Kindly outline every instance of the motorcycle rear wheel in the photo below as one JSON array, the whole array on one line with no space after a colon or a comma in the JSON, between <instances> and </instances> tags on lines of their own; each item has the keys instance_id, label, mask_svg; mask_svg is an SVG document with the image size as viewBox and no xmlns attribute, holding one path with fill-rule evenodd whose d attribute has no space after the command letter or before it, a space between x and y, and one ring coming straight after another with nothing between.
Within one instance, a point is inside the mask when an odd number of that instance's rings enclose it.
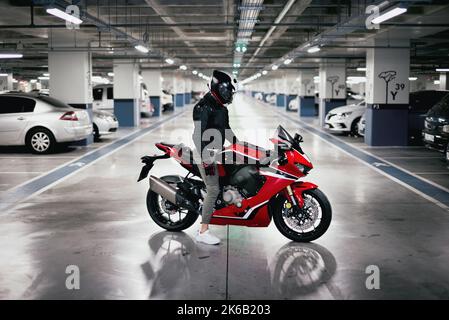
<instances>
[{"instance_id":1,"label":"motorcycle rear wheel","mask_svg":"<svg viewBox=\"0 0 449 320\"><path fill-rule=\"evenodd\" d=\"M147 194L147 198L146 200L148 213L154 222L165 230L172 231L181 231L187 229L195 223L198 217L198 213L186 209L180 208L170 202L158 194L149 189ZM173 176L165 176L160 178L161 179L169 184L173 184ZM179 219L173 221L172 216Z\"/></svg>"},{"instance_id":2,"label":"motorcycle rear wheel","mask_svg":"<svg viewBox=\"0 0 449 320\"><path fill-rule=\"evenodd\" d=\"M312 214L316 216L314 220L308 224L311 225L305 230L300 230L305 224L301 225L299 222L300 221L294 213L291 217L287 217L286 207L286 203L290 202L285 197L281 196L278 199L274 207L273 218L275 224L278 230L286 237L297 242L310 242L315 240L322 236L328 229L332 218L332 211L331 206L325 194L318 189L303 191L303 196L305 200L304 210L307 210L299 214L304 214L310 210L316 210ZM298 223L295 228L294 221L298 221Z\"/></svg>"}]
</instances>

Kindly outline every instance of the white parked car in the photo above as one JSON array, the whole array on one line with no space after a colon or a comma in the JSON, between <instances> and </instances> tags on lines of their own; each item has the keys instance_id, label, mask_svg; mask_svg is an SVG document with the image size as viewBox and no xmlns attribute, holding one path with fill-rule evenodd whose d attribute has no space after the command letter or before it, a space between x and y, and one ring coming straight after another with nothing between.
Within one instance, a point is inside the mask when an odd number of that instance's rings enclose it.
<instances>
[{"instance_id":1,"label":"white parked car","mask_svg":"<svg viewBox=\"0 0 449 320\"><path fill-rule=\"evenodd\" d=\"M79 141L84 139L92 134L92 123L87 112L83 110L73 108L66 104L60 101L45 95L35 94L14 93L0 94L0 145L25 145L34 153L41 154L51 152L55 147L57 143Z\"/></svg>"},{"instance_id":2,"label":"white parked car","mask_svg":"<svg viewBox=\"0 0 449 320\"><path fill-rule=\"evenodd\" d=\"M102 136L108 135L113 133L117 131L119 125L116 117L110 112L97 110L93 110L93 131L94 139L97 140Z\"/></svg>"},{"instance_id":3,"label":"white parked car","mask_svg":"<svg viewBox=\"0 0 449 320\"><path fill-rule=\"evenodd\" d=\"M288 111L298 111L299 105L299 99L298 97L296 98L291 100L288 105Z\"/></svg>"},{"instance_id":4,"label":"white parked car","mask_svg":"<svg viewBox=\"0 0 449 320\"><path fill-rule=\"evenodd\" d=\"M93 109L96 110L100 110L107 111L113 113L114 111L114 99L113 86L114 85L111 84L107 85L98 85L93 88Z\"/></svg>"},{"instance_id":5,"label":"white parked car","mask_svg":"<svg viewBox=\"0 0 449 320\"><path fill-rule=\"evenodd\" d=\"M358 135L358 125L361 118L365 112L366 108L365 102L363 101L358 103L335 108L329 111L325 118L325 128L329 129L330 131L342 133L348 133L352 135Z\"/></svg>"},{"instance_id":6,"label":"white parked car","mask_svg":"<svg viewBox=\"0 0 449 320\"><path fill-rule=\"evenodd\" d=\"M268 95L267 94L266 99L269 104L275 105L276 103L276 94L270 94L272 95Z\"/></svg>"},{"instance_id":7,"label":"white parked car","mask_svg":"<svg viewBox=\"0 0 449 320\"><path fill-rule=\"evenodd\" d=\"M171 93L166 90L162 90L161 96L161 100L162 112L165 112L174 110L173 99L173 97Z\"/></svg>"}]
</instances>

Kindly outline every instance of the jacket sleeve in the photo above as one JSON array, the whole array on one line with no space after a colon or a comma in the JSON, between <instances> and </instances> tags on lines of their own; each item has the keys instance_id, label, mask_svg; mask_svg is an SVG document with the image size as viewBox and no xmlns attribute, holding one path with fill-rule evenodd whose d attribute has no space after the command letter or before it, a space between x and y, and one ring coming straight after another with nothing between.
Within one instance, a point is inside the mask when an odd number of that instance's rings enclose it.
<instances>
[{"instance_id":1,"label":"jacket sleeve","mask_svg":"<svg viewBox=\"0 0 449 320\"><path fill-rule=\"evenodd\" d=\"M225 118L225 139L229 141L232 145L233 144L240 140L238 139L230 126L229 121L229 117L228 112L226 109Z\"/></svg>"},{"instance_id":2,"label":"jacket sleeve","mask_svg":"<svg viewBox=\"0 0 449 320\"><path fill-rule=\"evenodd\" d=\"M208 142L202 139L204 132L207 128L210 114L210 110L208 106L198 103L193 110L194 129L193 136L193 141L196 148L200 155L203 161L203 152Z\"/></svg>"}]
</instances>

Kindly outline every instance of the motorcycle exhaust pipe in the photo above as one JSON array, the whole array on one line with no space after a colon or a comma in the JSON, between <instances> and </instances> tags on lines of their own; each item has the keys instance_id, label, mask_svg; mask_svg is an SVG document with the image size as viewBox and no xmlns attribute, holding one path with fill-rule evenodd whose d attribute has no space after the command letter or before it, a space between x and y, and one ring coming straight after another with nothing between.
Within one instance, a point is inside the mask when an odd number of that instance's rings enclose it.
<instances>
[{"instance_id":1,"label":"motorcycle exhaust pipe","mask_svg":"<svg viewBox=\"0 0 449 320\"><path fill-rule=\"evenodd\" d=\"M149 180L150 182L150 190L158 194L170 202L180 207L197 212L198 210L191 201L190 201L182 195L181 195L179 191L170 185L166 182L154 176L150 176Z\"/></svg>"}]
</instances>

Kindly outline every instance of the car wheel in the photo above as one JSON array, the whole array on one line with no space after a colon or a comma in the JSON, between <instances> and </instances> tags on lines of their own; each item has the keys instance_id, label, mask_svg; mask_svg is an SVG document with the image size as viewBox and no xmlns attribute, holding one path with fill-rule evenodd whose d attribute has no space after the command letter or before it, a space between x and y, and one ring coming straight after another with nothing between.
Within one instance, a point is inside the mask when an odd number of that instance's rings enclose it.
<instances>
[{"instance_id":1,"label":"car wheel","mask_svg":"<svg viewBox=\"0 0 449 320\"><path fill-rule=\"evenodd\" d=\"M98 128L96 124L94 122L93 127L93 135L94 141L99 141L100 139L99 129Z\"/></svg>"},{"instance_id":2,"label":"car wheel","mask_svg":"<svg viewBox=\"0 0 449 320\"><path fill-rule=\"evenodd\" d=\"M42 128L37 128L31 130L26 137L26 146L30 149L32 153L39 154L44 154L52 152L55 149L56 141L52 133L48 129Z\"/></svg>"},{"instance_id":3,"label":"car wheel","mask_svg":"<svg viewBox=\"0 0 449 320\"><path fill-rule=\"evenodd\" d=\"M350 135L354 136L355 137L359 136L359 122L361 118L359 117L352 122L351 127Z\"/></svg>"}]
</instances>

